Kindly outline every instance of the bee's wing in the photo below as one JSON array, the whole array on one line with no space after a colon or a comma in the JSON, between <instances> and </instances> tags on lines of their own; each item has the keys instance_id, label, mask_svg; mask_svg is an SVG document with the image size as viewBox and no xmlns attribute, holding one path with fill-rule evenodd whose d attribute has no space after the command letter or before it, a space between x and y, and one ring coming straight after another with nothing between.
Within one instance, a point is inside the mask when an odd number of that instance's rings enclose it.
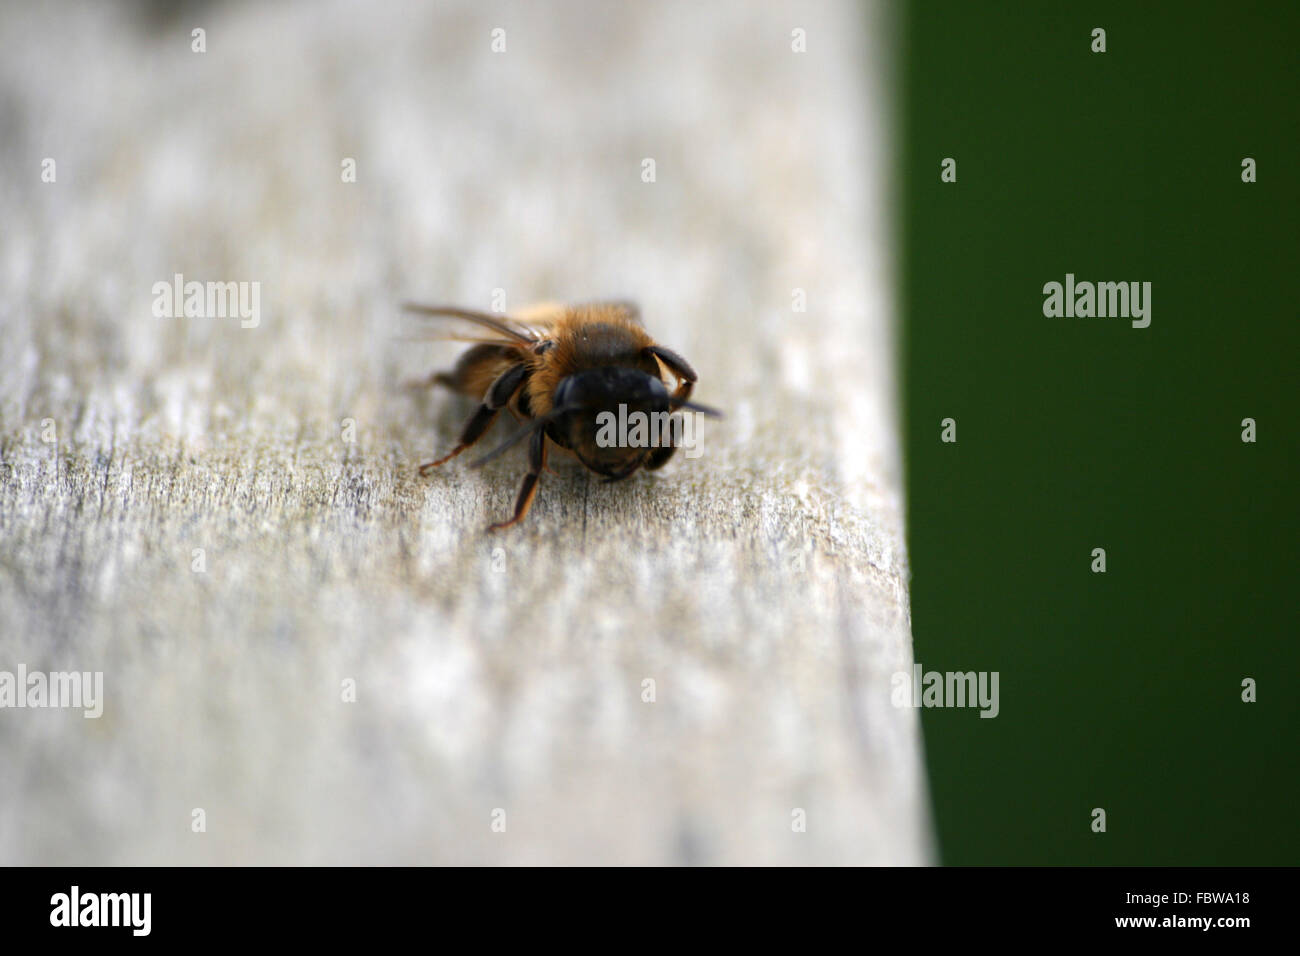
<instances>
[{"instance_id":1,"label":"bee's wing","mask_svg":"<svg viewBox=\"0 0 1300 956\"><path fill-rule=\"evenodd\" d=\"M466 341L517 343L531 345L548 338L549 330L565 318L584 313L593 318L605 317L620 318L642 326L639 307L631 301L610 301L569 305L554 302L540 303L515 310L510 316L498 315L452 306L433 306L407 302L403 307L409 311L431 317L458 318L472 322L496 334L489 337L465 338Z\"/></svg>"},{"instance_id":2,"label":"bee's wing","mask_svg":"<svg viewBox=\"0 0 1300 956\"><path fill-rule=\"evenodd\" d=\"M535 330L510 318L452 306L433 306L414 303L405 303L404 309L424 316L457 318L467 320L496 333L494 337L481 339L481 341L531 345L543 338Z\"/></svg>"}]
</instances>

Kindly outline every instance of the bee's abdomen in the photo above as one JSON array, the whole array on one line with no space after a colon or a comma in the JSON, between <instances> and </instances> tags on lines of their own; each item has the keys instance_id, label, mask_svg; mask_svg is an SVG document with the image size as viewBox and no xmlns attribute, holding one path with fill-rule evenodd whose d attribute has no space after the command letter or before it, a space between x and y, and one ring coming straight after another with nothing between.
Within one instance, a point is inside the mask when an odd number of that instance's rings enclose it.
<instances>
[{"instance_id":1,"label":"bee's abdomen","mask_svg":"<svg viewBox=\"0 0 1300 956\"><path fill-rule=\"evenodd\" d=\"M475 345L461 355L453 369L438 376L438 382L460 393L482 400L488 389L500 374L510 365L517 362L516 351L511 347L485 343Z\"/></svg>"}]
</instances>

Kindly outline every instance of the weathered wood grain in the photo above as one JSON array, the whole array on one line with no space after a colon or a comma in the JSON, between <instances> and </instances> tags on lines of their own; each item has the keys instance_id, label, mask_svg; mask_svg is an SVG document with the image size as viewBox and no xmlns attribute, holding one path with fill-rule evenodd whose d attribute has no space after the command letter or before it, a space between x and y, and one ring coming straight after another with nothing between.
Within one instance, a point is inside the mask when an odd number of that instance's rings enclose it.
<instances>
[{"instance_id":1,"label":"weathered wood grain","mask_svg":"<svg viewBox=\"0 0 1300 956\"><path fill-rule=\"evenodd\" d=\"M0 219L0 669L103 671L106 702L98 721L69 710L0 710L0 862L926 863L931 856L916 714L889 706L890 675L911 666L911 645L891 339L882 23L847 2L810 5L210 5L175 19L134 22L96 4L5 8L0 66ZM635 297L655 337L686 355L701 373L696 395L729 415L704 427L699 457L611 486L557 464L525 525L491 537L483 527L508 513L523 469L521 450L476 472L457 462L422 480L415 465L449 446L469 406L442 393L411 392L399 384L455 359L456 349L404 340L416 327L396 306L414 297L488 307L495 288L514 306L539 298ZM261 282L261 320L154 318L151 286L179 273L196 280ZM207 53L190 52L192 27L206 29ZM792 29L807 30L808 53L791 51ZM492 28L506 29L506 53L490 51ZM57 182L41 182L43 158L56 159ZM356 159L357 183L340 181L345 157ZM206 833L191 832L192 809L206 811ZM642 159L656 160L656 182L642 182ZM792 310L793 289L806 291L807 312Z\"/></svg>"}]
</instances>

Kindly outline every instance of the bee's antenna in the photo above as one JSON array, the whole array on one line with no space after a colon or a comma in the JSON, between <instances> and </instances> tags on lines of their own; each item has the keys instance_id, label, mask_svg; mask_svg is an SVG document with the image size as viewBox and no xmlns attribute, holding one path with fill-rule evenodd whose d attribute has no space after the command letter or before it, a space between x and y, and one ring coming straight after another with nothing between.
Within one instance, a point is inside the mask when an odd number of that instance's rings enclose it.
<instances>
[{"instance_id":1,"label":"bee's antenna","mask_svg":"<svg viewBox=\"0 0 1300 956\"><path fill-rule=\"evenodd\" d=\"M412 302L405 302L402 308L407 311L433 317L448 317L464 319L490 329L513 340L533 345L537 340L537 336L528 334L499 317L475 310L470 310L452 306L428 305Z\"/></svg>"},{"instance_id":2,"label":"bee's antenna","mask_svg":"<svg viewBox=\"0 0 1300 956\"><path fill-rule=\"evenodd\" d=\"M683 401L676 404L675 411L683 408L693 410L714 418L722 418L724 417L722 412L714 408L689 401Z\"/></svg>"}]
</instances>

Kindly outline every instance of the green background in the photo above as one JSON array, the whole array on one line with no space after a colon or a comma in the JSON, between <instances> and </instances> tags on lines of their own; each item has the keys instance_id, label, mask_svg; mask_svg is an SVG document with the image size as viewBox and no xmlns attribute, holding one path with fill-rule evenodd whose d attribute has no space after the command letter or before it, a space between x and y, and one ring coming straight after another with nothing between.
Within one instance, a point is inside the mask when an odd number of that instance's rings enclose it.
<instances>
[{"instance_id":1,"label":"green background","mask_svg":"<svg viewBox=\"0 0 1300 956\"><path fill-rule=\"evenodd\" d=\"M1300 864L1295 578L1298 532L1296 453L1298 211L1297 5L919 3L904 15L900 224L904 255L904 363L913 625L917 658L927 670L1000 671L1001 715L989 721L972 710L922 710L927 762L942 862L950 864ZM1069 272L1082 281L1152 281L1152 326L1134 330L1125 319L1043 317L1043 285ZM940 420L956 419L958 443L940 442ZM1106 548L1107 573L1090 573L1092 548ZM939 181L944 157L957 159L957 183ZM1258 681L1258 703L1240 701L1244 677ZM1107 833L1091 832L1092 808L1107 810ZM1093 27L1107 30L1107 52L1091 53ZM1245 417L1257 420L1257 444L1240 441ZM1241 160L1257 161L1257 183L1241 182Z\"/></svg>"}]
</instances>

